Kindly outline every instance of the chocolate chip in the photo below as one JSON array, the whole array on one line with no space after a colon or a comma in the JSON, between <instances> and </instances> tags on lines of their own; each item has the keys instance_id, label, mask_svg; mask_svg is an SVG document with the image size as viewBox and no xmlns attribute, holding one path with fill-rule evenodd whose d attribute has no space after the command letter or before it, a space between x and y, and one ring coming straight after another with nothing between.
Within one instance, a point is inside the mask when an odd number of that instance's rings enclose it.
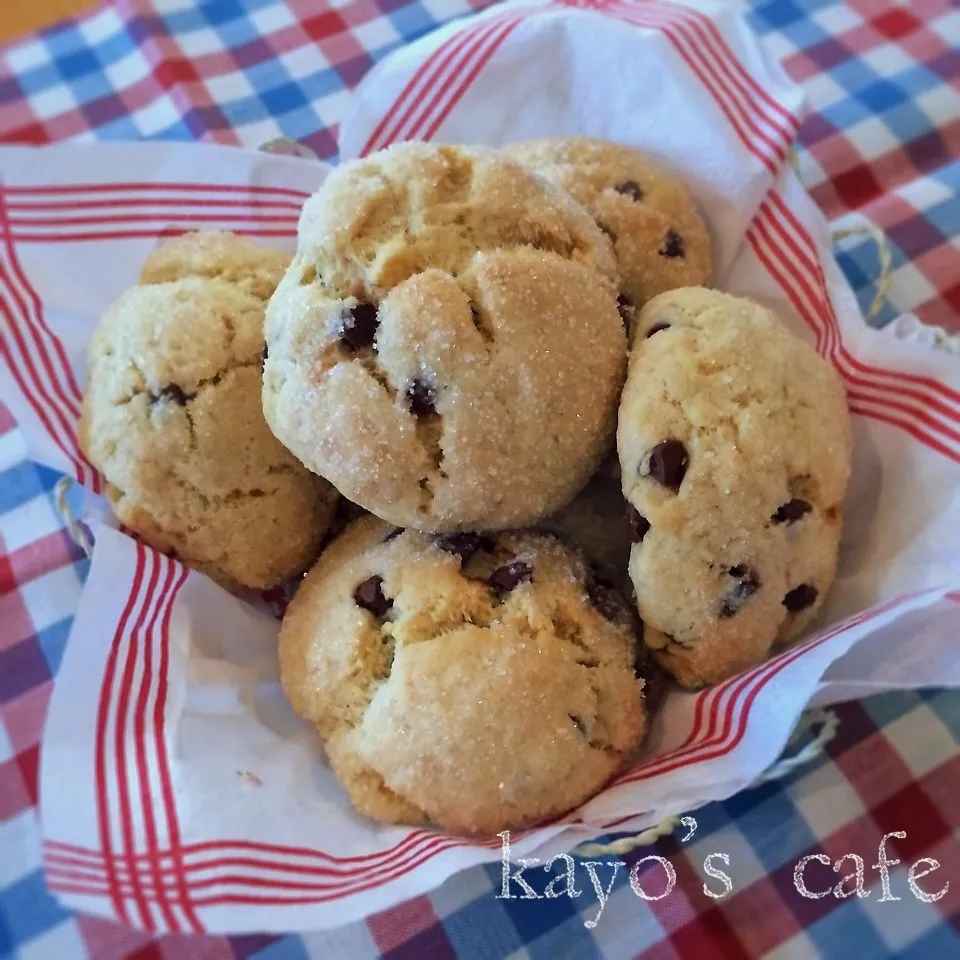
<instances>
[{"instance_id":1,"label":"chocolate chip","mask_svg":"<svg viewBox=\"0 0 960 960\"><path fill-rule=\"evenodd\" d=\"M729 568L728 573L734 582L727 592L720 613L720 618L728 618L733 616L743 605L761 586L761 581L756 571L745 565L737 565Z\"/></svg>"},{"instance_id":2,"label":"chocolate chip","mask_svg":"<svg viewBox=\"0 0 960 960\"><path fill-rule=\"evenodd\" d=\"M648 339L659 332L669 328L670 324L666 322L658 322L651 327L644 336Z\"/></svg>"},{"instance_id":3,"label":"chocolate chip","mask_svg":"<svg viewBox=\"0 0 960 960\"><path fill-rule=\"evenodd\" d=\"M625 327L629 327L633 320L635 309L631 300L621 293L617 300L618 311Z\"/></svg>"},{"instance_id":4,"label":"chocolate chip","mask_svg":"<svg viewBox=\"0 0 960 960\"><path fill-rule=\"evenodd\" d=\"M392 600L386 598L382 590L383 579L378 576L371 576L357 587L353 596L355 603L360 607L367 610L379 618L383 617L392 606Z\"/></svg>"},{"instance_id":5,"label":"chocolate chip","mask_svg":"<svg viewBox=\"0 0 960 960\"><path fill-rule=\"evenodd\" d=\"M365 302L359 302L341 315L341 327L339 336L342 343L352 350L359 350L373 345L378 325L378 311L376 305Z\"/></svg>"},{"instance_id":6,"label":"chocolate chip","mask_svg":"<svg viewBox=\"0 0 960 960\"><path fill-rule=\"evenodd\" d=\"M407 398L409 402L411 412L418 417L427 416L436 412L435 405L436 398L433 388L423 381L415 379L407 392Z\"/></svg>"},{"instance_id":7,"label":"chocolate chip","mask_svg":"<svg viewBox=\"0 0 960 960\"><path fill-rule=\"evenodd\" d=\"M677 492L683 480L688 466L688 455L685 447L681 441L671 439L661 442L654 447L649 456L649 475L659 483Z\"/></svg>"},{"instance_id":8,"label":"chocolate chip","mask_svg":"<svg viewBox=\"0 0 960 960\"><path fill-rule=\"evenodd\" d=\"M189 398L182 388L176 384L166 384L156 393L150 392L150 403L158 403L164 401L168 401L179 406L185 406Z\"/></svg>"},{"instance_id":9,"label":"chocolate chip","mask_svg":"<svg viewBox=\"0 0 960 960\"><path fill-rule=\"evenodd\" d=\"M614 188L618 193L627 196L634 201L639 201L643 199L644 193L639 184L633 180L628 180L618 184Z\"/></svg>"},{"instance_id":10,"label":"chocolate chip","mask_svg":"<svg viewBox=\"0 0 960 960\"><path fill-rule=\"evenodd\" d=\"M482 550L490 552L495 548L495 543L491 539L475 533L460 533L439 537L436 541L438 547L445 552L459 557L462 566L466 565L477 551Z\"/></svg>"},{"instance_id":11,"label":"chocolate chip","mask_svg":"<svg viewBox=\"0 0 960 960\"><path fill-rule=\"evenodd\" d=\"M811 504L801 499L794 498L779 507L776 512L772 515L771 520L774 524L786 523L791 524L799 519L812 510Z\"/></svg>"},{"instance_id":12,"label":"chocolate chip","mask_svg":"<svg viewBox=\"0 0 960 960\"><path fill-rule=\"evenodd\" d=\"M816 600L818 596L818 590L810 584L802 584L787 593L782 602L783 606L791 613L797 613L811 606Z\"/></svg>"},{"instance_id":13,"label":"chocolate chip","mask_svg":"<svg viewBox=\"0 0 960 960\"><path fill-rule=\"evenodd\" d=\"M587 586L587 595L594 608L608 620L615 622L621 618L624 612L624 605L614 585L609 581L601 577L594 577Z\"/></svg>"},{"instance_id":14,"label":"chocolate chip","mask_svg":"<svg viewBox=\"0 0 960 960\"><path fill-rule=\"evenodd\" d=\"M658 253L662 256L669 258L682 258L685 254L684 242L682 237L670 228L665 235L663 245L659 248Z\"/></svg>"},{"instance_id":15,"label":"chocolate chip","mask_svg":"<svg viewBox=\"0 0 960 960\"><path fill-rule=\"evenodd\" d=\"M651 525L632 505L628 503L626 509L626 515L631 534L632 542L637 543L642 542Z\"/></svg>"},{"instance_id":16,"label":"chocolate chip","mask_svg":"<svg viewBox=\"0 0 960 960\"><path fill-rule=\"evenodd\" d=\"M386 536L383 538L382 543L387 543L401 535L404 531L404 529L398 527L392 531Z\"/></svg>"},{"instance_id":17,"label":"chocolate chip","mask_svg":"<svg viewBox=\"0 0 960 960\"><path fill-rule=\"evenodd\" d=\"M505 595L522 583L532 580L532 568L525 561L514 561L493 571L488 578L488 585L499 595Z\"/></svg>"}]
</instances>

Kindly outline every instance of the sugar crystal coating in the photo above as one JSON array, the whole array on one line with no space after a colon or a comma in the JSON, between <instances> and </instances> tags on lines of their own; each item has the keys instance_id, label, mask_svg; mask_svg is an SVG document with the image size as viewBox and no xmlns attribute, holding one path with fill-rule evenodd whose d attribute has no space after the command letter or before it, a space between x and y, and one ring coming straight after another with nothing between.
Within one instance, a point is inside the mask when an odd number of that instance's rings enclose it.
<instances>
[{"instance_id":1,"label":"sugar crystal coating","mask_svg":"<svg viewBox=\"0 0 960 960\"><path fill-rule=\"evenodd\" d=\"M638 310L655 295L686 286L709 285L713 269L710 237L689 193L675 176L651 162L643 153L623 144L580 136L530 141L507 145L504 151L567 191L588 210L613 241L621 276L621 292Z\"/></svg>"},{"instance_id":2,"label":"sugar crystal coating","mask_svg":"<svg viewBox=\"0 0 960 960\"><path fill-rule=\"evenodd\" d=\"M490 836L571 809L597 791L639 745L646 726L645 677L650 674L637 650L637 625L613 587L595 576L578 552L553 537L526 530L492 534L464 565L459 559L466 540L441 539L409 530L385 542L390 526L369 516L358 521L330 545L299 588L280 629L279 652L282 683L296 713L316 725L332 769L360 813L386 823L434 823L451 832ZM358 606L355 595L377 607L374 612ZM385 611L380 596L393 602Z\"/></svg>"},{"instance_id":3,"label":"sugar crystal coating","mask_svg":"<svg viewBox=\"0 0 960 960\"><path fill-rule=\"evenodd\" d=\"M585 483L611 442L626 359L626 338L617 308L615 263L610 243L587 213L562 192L491 150L406 143L338 168L304 207L295 259L270 304L265 325L269 351L264 371L263 410L274 434L310 469L329 480L347 498L396 525L442 533L530 524L560 507Z\"/></svg>"}]
</instances>

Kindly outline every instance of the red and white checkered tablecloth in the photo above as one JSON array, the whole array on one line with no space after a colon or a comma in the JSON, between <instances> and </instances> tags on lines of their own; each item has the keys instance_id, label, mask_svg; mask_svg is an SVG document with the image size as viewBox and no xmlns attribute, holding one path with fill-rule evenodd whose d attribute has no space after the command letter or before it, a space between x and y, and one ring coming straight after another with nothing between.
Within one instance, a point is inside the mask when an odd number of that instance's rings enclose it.
<instances>
[{"instance_id":1,"label":"red and white checkered tablecloth","mask_svg":"<svg viewBox=\"0 0 960 960\"><path fill-rule=\"evenodd\" d=\"M66 912L44 889L36 815L39 738L50 687L59 665L87 566L53 506L56 475L27 461L16 423L0 406L0 955L24 958L154 958L447 957L841 957L932 957L960 955L960 747L960 695L945 690L887 695L838 708L839 731L820 760L789 780L769 783L697 811L698 833L686 844L676 835L618 858L605 857L600 876L611 884L599 918L600 902L585 871L579 898L500 899L500 868L471 870L428 895L333 932L303 937L159 938ZM4 142L40 143L66 139L202 139L255 146L280 134L301 141L325 159L336 159L336 125L350 90L374 63L395 47L470 9L467 0L351 0L333 5L295 0L206 0L123 0L0 51L0 135ZM879 227L879 235L855 234L840 246L837 257L875 325L910 329L911 317L955 335L960 330L960 9L948 0L881 3L876 0L756 0L747 16L769 49L807 90L812 106L795 146L801 178L836 228ZM630 888L628 871L654 852L676 867L677 888L663 899L645 903ZM831 863L854 852L864 859L868 897L829 892L855 864L849 857L835 874ZM715 851L728 855L733 893L719 901L707 894L723 885L704 874L704 858ZM951 883L939 900L928 902L911 892L907 871L922 856L942 865L920 883L929 892ZM880 839L889 832L906 834L889 840L891 897L885 897L876 864ZM793 883L797 861L816 855L805 875L819 898L802 897ZM656 889L658 866L651 860L637 870L645 889ZM928 333L944 350L953 344L945 333Z\"/></svg>"}]
</instances>

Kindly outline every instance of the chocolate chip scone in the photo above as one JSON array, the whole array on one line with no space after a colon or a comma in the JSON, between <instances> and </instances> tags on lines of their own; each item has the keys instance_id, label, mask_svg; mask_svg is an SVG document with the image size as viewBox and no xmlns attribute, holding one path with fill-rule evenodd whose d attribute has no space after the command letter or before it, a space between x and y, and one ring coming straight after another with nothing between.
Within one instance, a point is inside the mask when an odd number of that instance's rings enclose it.
<instances>
[{"instance_id":1,"label":"chocolate chip scone","mask_svg":"<svg viewBox=\"0 0 960 960\"><path fill-rule=\"evenodd\" d=\"M632 326L636 311L655 295L680 287L709 284L713 271L710 237L690 195L681 183L634 148L604 140L579 137L536 140L507 145L502 152L527 165L564 190L593 215L600 227L612 238L621 277L620 307L625 322Z\"/></svg>"},{"instance_id":2,"label":"chocolate chip scone","mask_svg":"<svg viewBox=\"0 0 960 960\"><path fill-rule=\"evenodd\" d=\"M613 589L595 580L577 552L552 537L532 532L511 532L488 538L472 534L434 535L398 530L372 516L356 522L324 552L299 589L282 623L279 646L282 684L295 712L317 725L332 768L361 814L390 823L432 822L452 832L488 835L565 812L595 793L639 744L647 724L642 681L634 673L637 645L632 614Z\"/></svg>"},{"instance_id":3,"label":"chocolate chip scone","mask_svg":"<svg viewBox=\"0 0 960 960\"><path fill-rule=\"evenodd\" d=\"M841 526L841 506L851 469L851 427L842 386L832 367L795 336L770 312L751 301L694 287L663 294L641 311L619 414L618 447L633 543L629 568L639 612L648 626L646 641L660 663L687 687L715 683L763 660L774 643L793 638L812 621L834 579Z\"/></svg>"},{"instance_id":4,"label":"chocolate chip scone","mask_svg":"<svg viewBox=\"0 0 960 960\"><path fill-rule=\"evenodd\" d=\"M311 562L332 514L337 495L327 482L311 474L273 437L263 417L260 398L264 304L256 293L268 271L282 269L273 251L265 251L262 262L251 255L249 241L222 235L213 240L199 235L174 242L174 251L160 249L144 267L144 278L173 275L180 278L137 286L123 294L104 315L89 346L89 375L79 433L84 452L108 480L107 494L118 518L157 550L170 551L225 585L265 589L299 572ZM228 259L232 248L249 255L250 271L228 263L220 276L208 276L210 242ZM199 261L205 267L192 275L188 265Z\"/></svg>"},{"instance_id":5,"label":"chocolate chip scone","mask_svg":"<svg viewBox=\"0 0 960 960\"><path fill-rule=\"evenodd\" d=\"M337 169L302 211L297 254L267 310L268 355L263 384L264 412L276 436L304 462L364 509L401 526L441 532L503 528L531 523L567 502L590 475L613 439L617 401L625 370L626 343L616 305L615 266L610 241L567 195L489 150L406 143Z\"/></svg>"},{"instance_id":6,"label":"chocolate chip scone","mask_svg":"<svg viewBox=\"0 0 960 960\"><path fill-rule=\"evenodd\" d=\"M188 277L203 277L222 280L243 292L265 302L271 297L289 264L291 257L289 253L267 247L228 231L196 231L168 240L155 250L144 263L139 279L140 285L168 282Z\"/></svg>"}]
</instances>

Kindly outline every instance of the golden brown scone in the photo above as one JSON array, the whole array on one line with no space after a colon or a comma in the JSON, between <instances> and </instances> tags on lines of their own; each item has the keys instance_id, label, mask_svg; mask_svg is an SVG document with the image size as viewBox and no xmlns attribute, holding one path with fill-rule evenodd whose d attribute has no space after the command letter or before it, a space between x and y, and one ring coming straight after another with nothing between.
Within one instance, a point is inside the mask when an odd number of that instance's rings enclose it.
<instances>
[{"instance_id":1,"label":"golden brown scone","mask_svg":"<svg viewBox=\"0 0 960 960\"><path fill-rule=\"evenodd\" d=\"M272 295L292 259L289 253L267 247L228 231L196 231L167 241L150 254L142 267L139 283L144 285L167 282L188 277L202 277L219 279L264 302Z\"/></svg>"},{"instance_id":2,"label":"golden brown scone","mask_svg":"<svg viewBox=\"0 0 960 960\"><path fill-rule=\"evenodd\" d=\"M325 551L296 594L280 630L281 681L296 713L315 723L324 740L329 761L359 811L377 820L400 823L433 822L452 832L488 835L564 812L596 792L640 743L646 723L642 681L633 673L637 647L631 614L621 597L593 577L578 553L552 537L532 532L505 533L489 538L467 533L438 537L396 529L372 516L356 522Z\"/></svg>"},{"instance_id":3,"label":"golden brown scone","mask_svg":"<svg viewBox=\"0 0 960 960\"><path fill-rule=\"evenodd\" d=\"M334 508L336 493L325 481L309 473L274 437L264 421L260 401L263 301L221 278L189 277L137 287L125 292L104 315L89 346L89 377L79 432L81 446L108 481L108 496L119 519L157 549L175 552L181 559L226 585L265 589L301 571L313 560Z\"/></svg>"},{"instance_id":4,"label":"golden brown scone","mask_svg":"<svg viewBox=\"0 0 960 960\"><path fill-rule=\"evenodd\" d=\"M618 448L633 540L629 569L639 611L648 628L645 639L660 663L687 687L716 683L764 660L774 643L794 638L811 623L834 579L841 526L841 506L851 470L852 434L843 388L833 368L767 310L752 301L691 287L659 296L641 312L619 415Z\"/></svg>"},{"instance_id":5,"label":"golden brown scone","mask_svg":"<svg viewBox=\"0 0 960 960\"><path fill-rule=\"evenodd\" d=\"M634 148L604 140L579 137L541 139L507 145L502 152L527 165L564 190L593 215L600 227L612 238L621 277L621 310L627 323L632 323L636 310L654 296L679 287L709 285L713 272L710 236L687 190L675 177L653 163Z\"/></svg>"},{"instance_id":6,"label":"golden brown scone","mask_svg":"<svg viewBox=\"0 0 960 960\"><path fill-rule=\"evenodd\" d=\"M405 144L339 168L303 209L297 255L267 310L268 357L264 375L264 412L274 432L303 462L368 511L401 526L434 531L497 529L531 523L561 506L586 481L612 441L617 400L625 369L626 342L615 301L615 269L610 244L586 213L561 192L490 150Z\"/></svg>"}]
</instances>

